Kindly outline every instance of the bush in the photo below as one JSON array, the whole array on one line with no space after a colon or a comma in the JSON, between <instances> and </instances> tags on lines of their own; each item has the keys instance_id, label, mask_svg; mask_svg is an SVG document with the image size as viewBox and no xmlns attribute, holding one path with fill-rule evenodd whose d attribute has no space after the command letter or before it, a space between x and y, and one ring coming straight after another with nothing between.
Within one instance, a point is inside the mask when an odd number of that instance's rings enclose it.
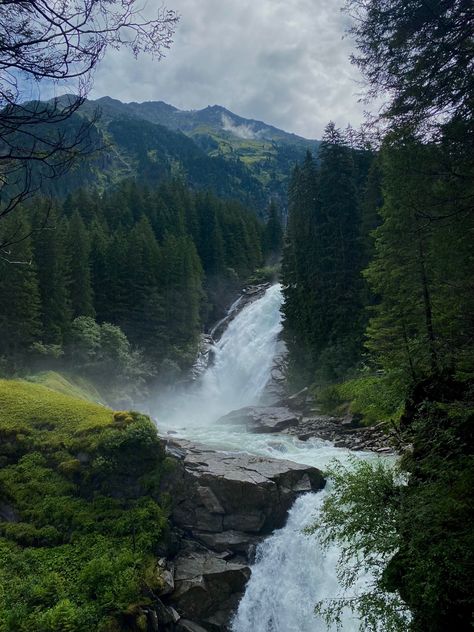
<instances>
[{"instance_id":1,"label":"bush","mask_svg":"<svg viewBox=\"0 0 474 632\"><path fill-rule=\"evenodd\" d=\"M336 622L343 608L348 607L357 610L362 620L361 629L412 632L442 632L449 630L471 630L474 601L474 533L471 526L474 514L474 463L472 458L474 442L474 410L472 406L472 387L438 375L414 387L399 424L405 440L413 448L406 452L396 468L384 461L353 463L352 469L336 466L330 473L334 488L325 502L319 523L313 528L325 544L337 541L342 551L338 573L345 588L351 588L362 573L371 572L373 580L369 589L354 600L346 598L333 602L318 604L317 609L329 623ZM403 603L409 608L410 616L406 616Z\"/></svg>"},{"instance_id":2,"label":"bush","mask_svg":"<svg viewBox=\"0 0 474 632\"><path fill-rule=\"evenodd\" d=\"M398 593L387 593L384 572L385 567L398 550L400 541L397 524L400 508L400 488L399 471L392 463L380 460L370 462L353 459L349 467L335 463L328 473L331 484L331 492L324 502L319 521L307 531L317 534L322 545L326 547L334 543L338 544L341 551L337 568L338 579L345 592L341 597L316 604L316 611L325 621L329 627L334 625L338 628L343 610L349 609L359 616L361 632L407 632L409 614ZM361 585L361 578L371 576L370 583L365 582Z\"/></svg>"}]
</instances>

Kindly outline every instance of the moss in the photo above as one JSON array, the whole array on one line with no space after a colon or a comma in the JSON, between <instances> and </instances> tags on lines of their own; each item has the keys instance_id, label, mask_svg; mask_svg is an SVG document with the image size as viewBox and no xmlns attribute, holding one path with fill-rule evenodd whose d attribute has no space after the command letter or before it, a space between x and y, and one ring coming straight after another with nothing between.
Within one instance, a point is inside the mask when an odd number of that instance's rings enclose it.
<instances>
[{"instance_id":1,"label":"moss","mask_svg":"<svg viewBox=\"0 0 474 632\"><path fill-rule=\"evenodd\" d=\"M148 572L154 553L161 545L167 533L167 511L163 509L159 493L159 484L165 461L165 455L154 424L146 416L131 412L114 412L100 405L67 396L35 383L2 380L0 384L0 496L13 510L14 521L0 521L0 632L24 632L28 630L85 632L92 630L123 630L122 618L131 604L145 604L149 602Z\"/></svg>"}]
</instances>

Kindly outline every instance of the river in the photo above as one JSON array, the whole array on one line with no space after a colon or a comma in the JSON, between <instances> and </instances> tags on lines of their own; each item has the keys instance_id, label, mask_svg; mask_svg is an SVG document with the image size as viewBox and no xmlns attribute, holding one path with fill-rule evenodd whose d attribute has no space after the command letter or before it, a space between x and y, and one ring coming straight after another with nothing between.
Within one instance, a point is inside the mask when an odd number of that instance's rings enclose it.
<instances>
[{"instance_id":1,"label":"river","mask_svg":"<svg viewBox=\"0 0 474 632\"><path fill-rule=\"evenodd\" d=\"M259 298L242 309L227 327L214 349L215 357L213 365L208 368L194 387L172 396L166 407L162 404L156 415L162 432L170 431L182 437L227 451L243 451L278 458L282 458L324 469L332 460L347 461L351 455L360 458L375 458L367 454L336 448L329 442L317 439L304 442L287 435L252 434L230 425L215 423L218 418L232 410L261 403L270 380L274 358L281 350L278 338L282 328L281 306L283 301L281 287L277 284L271 287ZM303 533L303 528L316 521L324 498L330 486L325 490L316 494L306 494L297 500L290 512L285 527L275 532L259 545L251 576L232 625L233 632L325 632L329 629L322 619L315 616L313 607L320 599L334 599L342 594L336 575L337 548L322 549L316 537ZM354 632L359 629L359 623L350 612L345 612L341 629L345 632ZM369 578L361 578L361 584L354 589L366 584Z\"/></svg>"}]
</instances>

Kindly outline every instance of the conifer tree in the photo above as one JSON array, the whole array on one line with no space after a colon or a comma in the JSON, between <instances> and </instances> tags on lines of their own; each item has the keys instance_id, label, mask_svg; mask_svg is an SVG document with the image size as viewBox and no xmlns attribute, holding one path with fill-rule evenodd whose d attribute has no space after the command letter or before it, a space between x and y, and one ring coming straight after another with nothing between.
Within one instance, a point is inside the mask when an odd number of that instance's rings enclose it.
<instances>
[{"instance_id":1,"label":"conifer tree","mask_svg":"<svg viewBox=\"0 0 474 632\"><path fill-rule=\"evenodd\" d=\"M269 206L263 239L264 245L264 253L270 264L275 263L280 258L283 244L283 232L280 213L274 200L273 199Z\"/></svg>"},{"instance_id":2,"label":"conifer tree","mask_svg":"<svg viewBox=\"0 0 474 632\"><path fill-rule=\"evenodd\" d=\"M24 237L31 233L31 228L26 217L26 213L18 211L15 216L2 222L2 229L8 236L20 234L21 238L10 246L8 252L1 254L0 262L0 353L16 364L21 363L25 356L30 350L33 343L39 340L41 332L40 296L31 240L30 236Z\"/></svg>"},{"instance_id":3,"label":"conifer tree","mask_svg":"<svg viewBox=\"0 0 474 632\"><path fill-rule=\"evenodd\" d=\"M59 211L56 205L49 208L50 202L45 200L38 203L34 219L34 229L32 236L39 288L41 309L41 318L43 335L42 340L48 344L62 345L70 327L71 317L68 288L68 263L66 257L66 248L64 227L59 220ZM47 215L46 225L44 219Z\"/></svg>"},{"instance_id":4,"label":"conifer tree","mask_svg":"<svg viewBox=\"0 0 474 632\"><path fill-rule=\"evenodd\" d=\"M73 318L80 316L95 316L95 311L93 305L93 297L91 280L90 259L90 239L86 228L79 212L76 209L73 213L68 223L67 242L67 251L69 262L70 294L72 314Z\"/></svg>"}]
</instances>

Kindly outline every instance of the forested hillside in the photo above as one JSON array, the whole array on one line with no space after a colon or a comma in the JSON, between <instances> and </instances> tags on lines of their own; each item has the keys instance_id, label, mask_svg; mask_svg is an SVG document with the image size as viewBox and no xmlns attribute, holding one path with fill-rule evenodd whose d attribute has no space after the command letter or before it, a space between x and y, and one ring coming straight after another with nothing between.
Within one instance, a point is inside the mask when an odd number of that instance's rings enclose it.
<instances>
[{"instance_id":1,"label":"forested hillside","mask_svg":"<svg viewBox=\"0 0 474 632\"><path fill-rule=\"evenodd\" d=\"M103 191L127 178L133 178L145 185L156 186L159 182L180 176L194 189L211 190L221 197L238 200L252 208L263 217L270 199L276 199L281 207L286 208L288 179L292 166L303 157L307 149L317 150L318 142L305 139L259 122L244 119L218 106L209 107L201 111L184 112L160 102L137 103L125 104L107 97L96 101L85 101L68 121L68 125L78 128L85 125L82 143L88 155L60 178L49 179L46 170L43 188L61 197L80 188L96 189ZM65 96L55 105L68 104L72 97Z\"/></svg>"},{"instance_id":2,"label":"forested hillside","mask_svg":"<svg viewBox=\"0 0 474 632\"><path fill-rule=\"evenodd\" d=\"M0 351L4 370L14 373L27 367L71 366L100 383L115 380L130 395L144 382L162 374L178 373L193 364L200 334L208 324L215 321L248 278L271 254L274 240L268 238L268 231L255 215L236 202L225 202L208 193L194 193L177 180L151 190L128 181L102 195L81 190L61 201L38 200L1 224L2 240L13 243L7 256L0 261L0 315L2 332ZM270 229L280 224L273 206L269 221Z\"/></svg>"}]
</instances>

